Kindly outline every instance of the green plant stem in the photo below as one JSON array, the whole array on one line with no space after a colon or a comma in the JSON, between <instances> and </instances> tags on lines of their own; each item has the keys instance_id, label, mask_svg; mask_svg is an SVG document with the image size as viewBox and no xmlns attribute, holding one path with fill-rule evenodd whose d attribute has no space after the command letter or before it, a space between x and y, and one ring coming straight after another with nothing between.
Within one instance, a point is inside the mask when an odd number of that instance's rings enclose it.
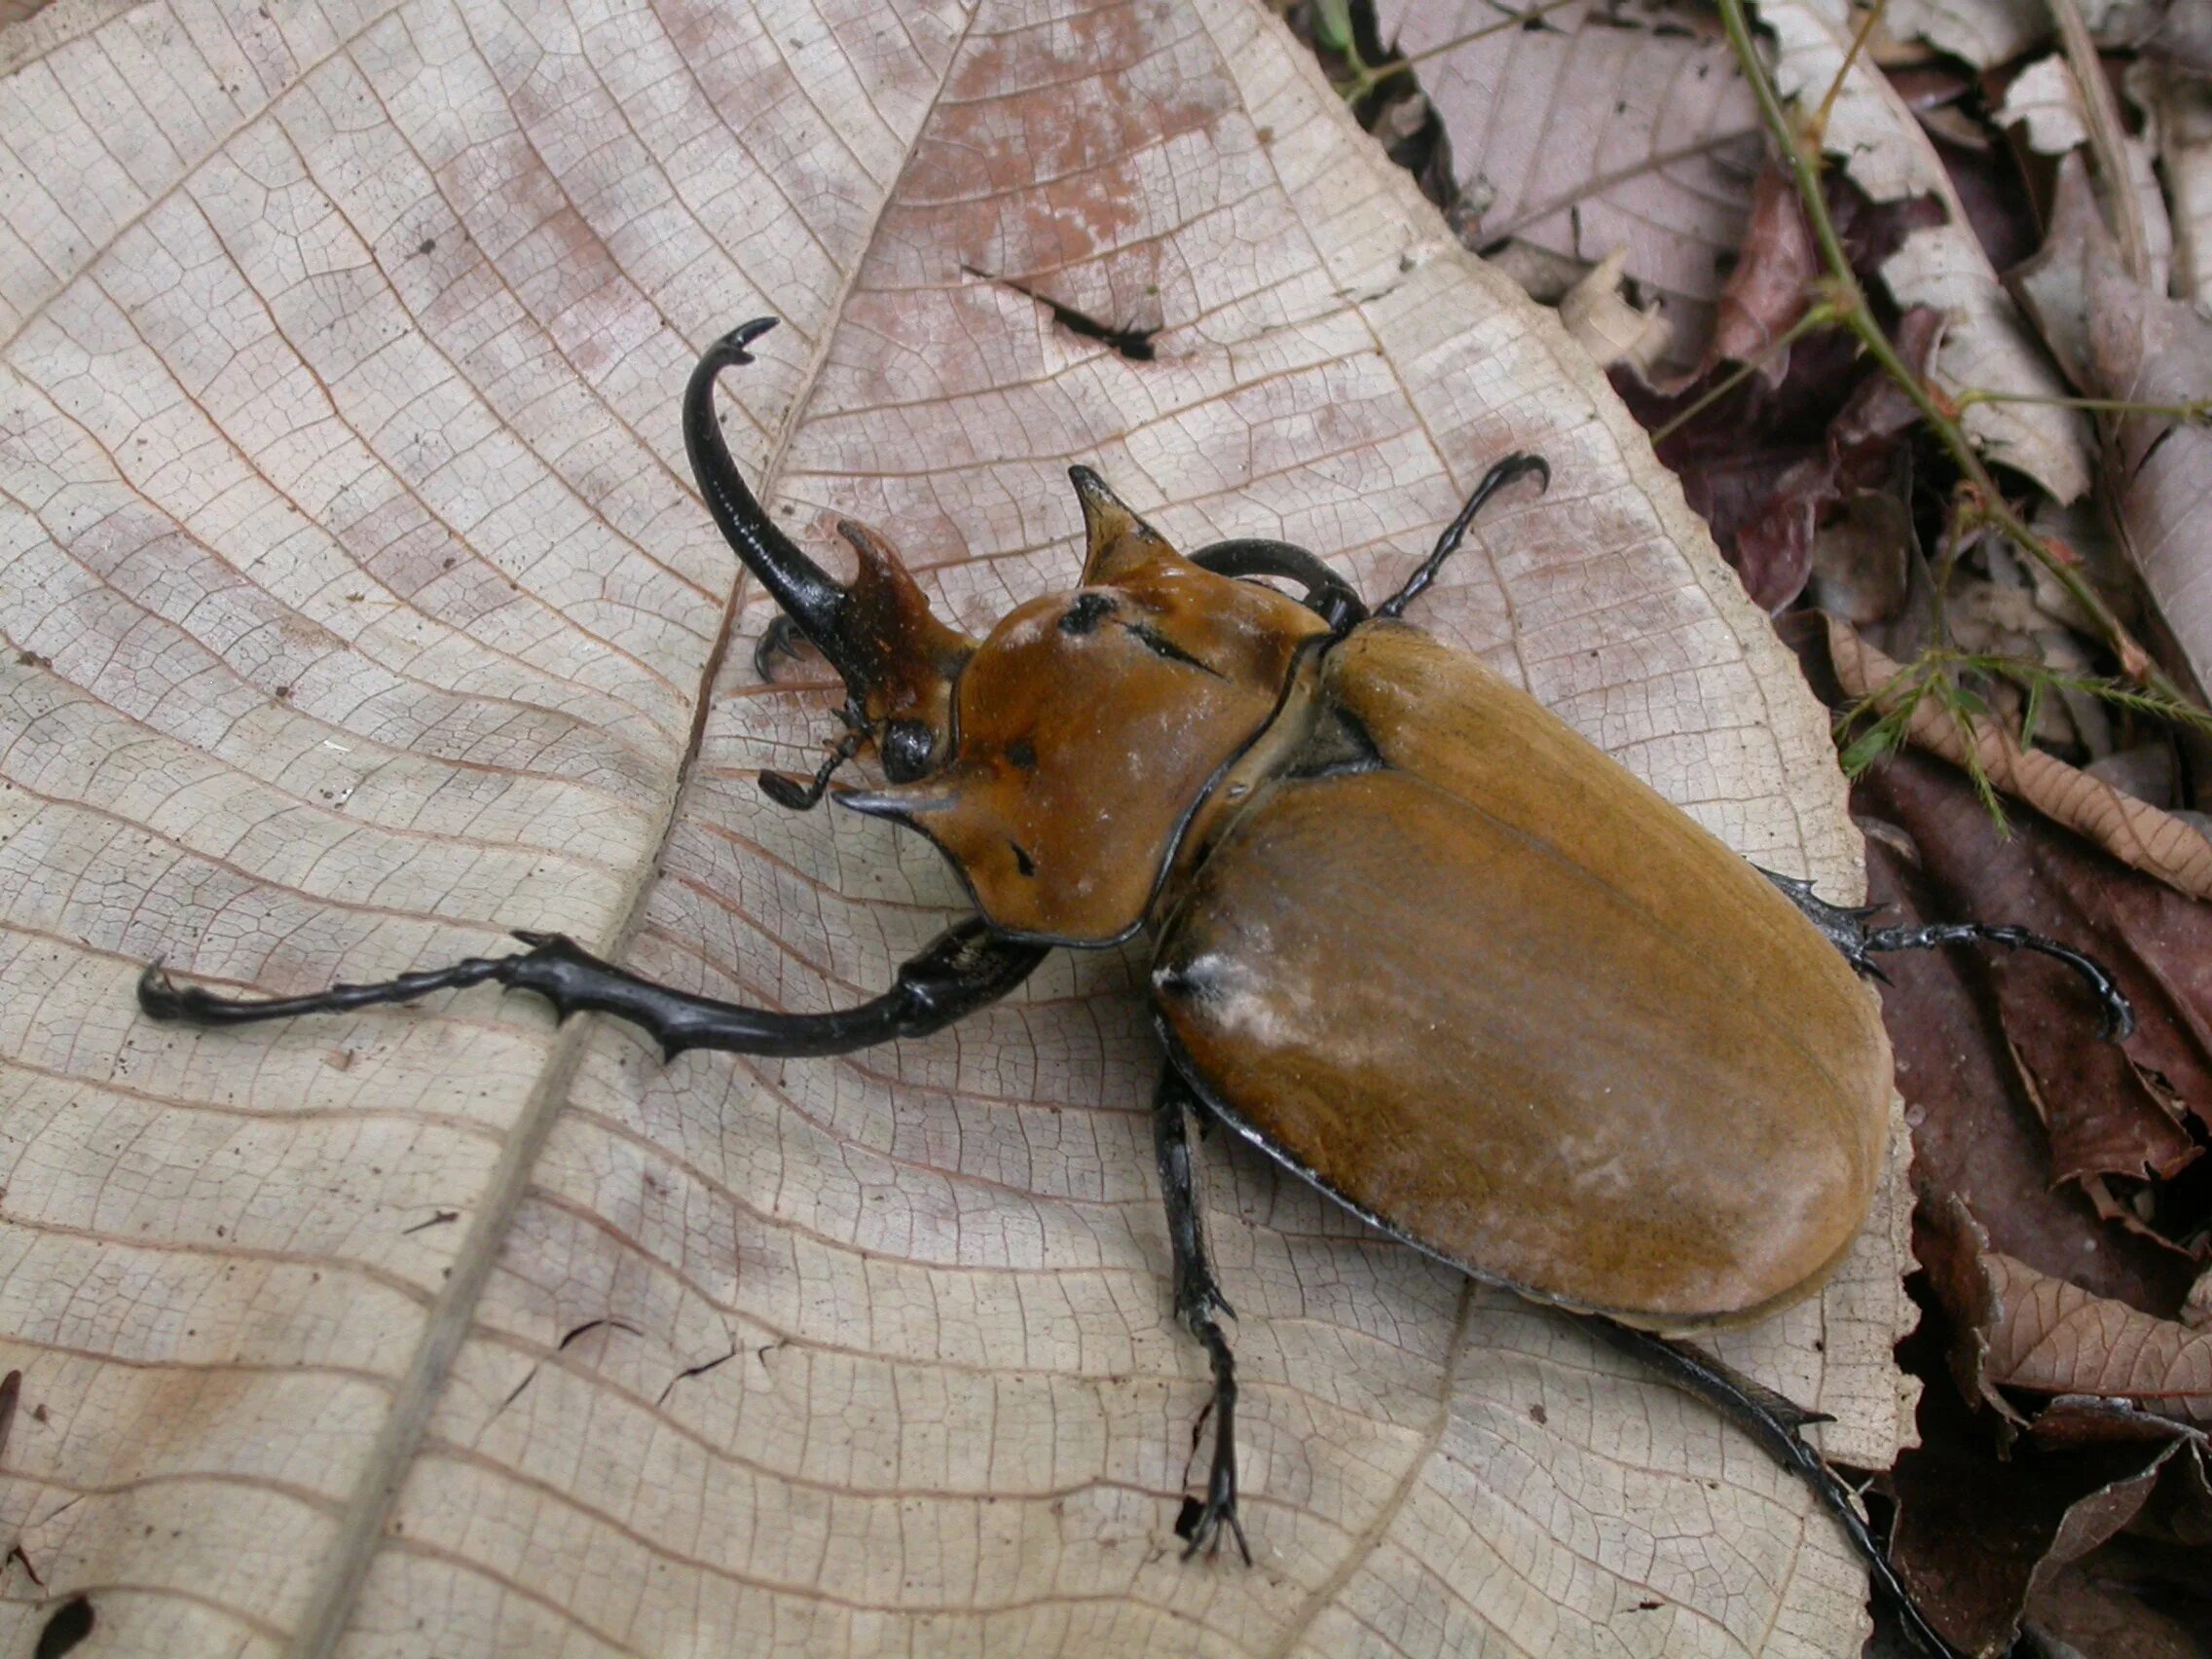
<instances>
[{"instance_id":1,"label":"green plant stem","mask_svg":"<svg viewBox=\"0 0 2212 1659\"><path fill-rule=\"evenodd\" d=\"M1705 393L1650 434L1650 442L1655 449L1687 423L1729 392L1750 376L1768 364L1806 334L1832 325L1836 319L1834 312L1824 303L1812 307L1794 323L1766 347L1757 357L1740 365Z\"/></svg>"},{"instance_id":2,"label":"green plant stem","mask_svg":"<svg viewBox=\"0 0 2212 1659\"><path fill-rule=\"evenodd\" d=\"M2121 399L2008 392L1984 389L1970 389L1952 400L1959 410L1979 403L2006 404L2041 404L2109 414L2160 416L2187 424L2202 424L2212 419L2212 398L2170 404L2153 404Z\"/></svg>"},{"instance_id":3,"label":"green plant stem","mask_svg":"<svg viewBox=\"0 0 2212 1659\"><path fill-rule=\"evenodd\" d=\"M2152 687L2180 706L2192 706L2186 692L2158 666L2074 565L2054 552L2013 510L1961 424L1936 399L1927 383L1904 363L1872 313L1827 210L1821 181L1819 149L1806 146L1787 112L1757 50L1742 0L1717 0L1725 29L1774 139L1781 148L1828 270L1828 303L1868 352L1911 401L1979 497L1974 511L1980 521L2003 532L2051 575L2090 619L2116 656L2126 679Z\"/></svg>"}]
</instances>

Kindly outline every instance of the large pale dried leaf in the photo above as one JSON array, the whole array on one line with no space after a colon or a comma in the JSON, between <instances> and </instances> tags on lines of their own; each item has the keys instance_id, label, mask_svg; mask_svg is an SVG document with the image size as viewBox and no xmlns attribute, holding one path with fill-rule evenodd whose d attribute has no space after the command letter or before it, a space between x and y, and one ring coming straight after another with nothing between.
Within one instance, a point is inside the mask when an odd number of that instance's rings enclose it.
<instances>
[{"instance_id":1,"label":"large pale dried leaf","mask_svg":"<svg viewBox=\"0 0 2212 1659\"><path fill-rule=\"evenodd\" d=\"M1882 280L1900 307L1928 306L1948 319L1932 380L1952 395L1973 388L2028 397L2062 397L2066 390L2009 299L1968 223L1965 210L1932 143L1902 99L1880 73L1862 59L1845 76L1825 129L1825 149L1876 203L1931 195L1945 203L1947 222L1916 231L1883 266ZM2037 403L1977 403L1967 408L1964 424L1987 460L2026 473L2060 502L2074 499L2087 488L2091 474L2087 426L2076 412ZM1824 100L1845 62L1854 21L1841 0L1762 0L1756 11L1779 44L1776 80L1783 92L1810 107Z\"/></svg>"},{"instance_id":2,"label":"large pale dried leaf","mask_svg":"<svg viewBox=\"0 0 2212 1659\"><path fill-rule=\"evenodd\" d=\"M1595 261L1620 247L1627 275L1660 300L1674 328L1674 356L1687 365L1700 357L1731 259L1743 239L1751 182L1761 157L1758 112L1723 37L1697 13L1644 0L1610 5L1582 0L1545 9L1540 24L1527 28L1487 0L1378 0L1381 33L1410 56L1449 133L1457 185L1477 212L1480 242L1517 240L1576 260Z\"/></svg>"},{"instance_id":3,"label":"large pale dried leaf","mask_svg":"<svg viewBox=\"0 0 2212 1659\"><path fill-rule=\"evenodd\" d=\"M2041 751L2021 749L2004 730L1984 721L1974 731L1974 751L1992 783L2098 844L2121 861L2197 899L2212 899L2212 841L2183 821ZM1872 646L1845 622L1828 618L1828 644L1837 677L1854 700L1879 690L1901 672L1899 665ZM1948 715L1925 700L1914 711L1908 730L1910 740L1963 767L1969 749Z\"/></svg>"},{"instance_id":4,"label":"large pale dried leaf","mask_svg":"<svg viewBox=\"0 0 2212 1659\"><path fill-rule=\"evenodd\" d=\"M800 535L848 510L901 538L941 608L973 626L1076 576L1069 461L1089 461L1177 537L1279 534L1323 549L1371 593L1399 578L1493 456L1546 451L1554 491L1491 518L1423 607L1426 623L1515 676L1743 850L1848 896L1857 861L1823 719L1628 418L1558 326L1460 250L1265 10L1249 4L562 5L80 9L0 86L0 467L5 654L3 1364L23 1374L0 1516L47 1590L11 1569L0 1642L24 1653L55 1598L88 1592L108 1652L1140 1651L1857 1652L1864 1578L1801 1489L1719 1421L1546 1313L1464 1286L1233 1148L1210 1149L1209 1224L1240 1326L1246 1519L1261 1566L1182 1565L1171 1546L1204 1364L1171 1320L1145 1107L1157 1059L1126 953L1054 958L1013 1002L938 1037L838 1060L661 1062L626 1031L474 992L401 1011L221 1034L141 1024L129 989L144 957L218 981L300 988L500 948L501 927L563 928L657 975L793 1009L858 999L959 907L936 855L869 821L767 808L752 771L800 763L831 727L823 692L751 685L745 641L765 621L683 480L677 395L697 347L753 313L788 319L725 391L731 442ZM1873 1228L1822 1298L1722 1345L1736 1364L1833 1414L1831 1453L1886 1464L1900 1431L1896 1180ZM1048 308L971 266L1112 324L1159 329L1148 363L1056 328Z\"/></svg>"}]
</instances>

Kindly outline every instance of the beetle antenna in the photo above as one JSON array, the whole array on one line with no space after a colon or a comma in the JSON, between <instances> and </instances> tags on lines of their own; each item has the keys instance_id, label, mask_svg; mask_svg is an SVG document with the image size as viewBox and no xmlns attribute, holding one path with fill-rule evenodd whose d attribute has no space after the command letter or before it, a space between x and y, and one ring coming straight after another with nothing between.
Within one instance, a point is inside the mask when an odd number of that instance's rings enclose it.
<instances>
[{"instance_id":1,"label":"beetle antenna","mask_svg":"<svg viewBox=\"0 0 2212 1659\"><path fill-rule=\"evenodd\" d=\"M1551 476L1548 463L1542 457L1527 453L1514 453L1493 463L1440 537L1429 556L1401 589L1375 608L1378 616L1395 618L1433 582L1446 560L1457 550L1471 523L1490 498L1507 485L1532 473L1540 479L1539 490L1548 490Z\"/></svg>"}]
</instances>

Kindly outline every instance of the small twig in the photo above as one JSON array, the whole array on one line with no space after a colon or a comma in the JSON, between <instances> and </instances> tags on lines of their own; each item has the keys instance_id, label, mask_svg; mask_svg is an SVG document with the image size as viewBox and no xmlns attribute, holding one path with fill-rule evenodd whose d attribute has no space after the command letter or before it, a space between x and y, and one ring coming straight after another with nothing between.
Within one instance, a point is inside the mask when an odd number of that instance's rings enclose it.
<instances>
[{"instance_id":1,"label":"small twig","mask_svg":"<svg viewBox=\"0 0 2212 1659\"><path fill-rule=\"evenodd\" d=\"M1751 374L1763 368L1806 334L1831 325L1837 320L1834 312L1825 305L1815 305L1754 358L1743 363L1705 393L1650 434L1650 442L1655 449L1683 425L1730 391Z\"/></svg>"},{"instance_id":2,"label":"small twig","mask_svg":"<svg viewBox=\"0 0 2212 1659\"><path fill-rule=\"evenodd\" d=\"M1961 410L1977 403L2008 404L2028 403L2120 415L2142 415L2162 417L2187 424L2204 424L2212 419L2212 398L2166 404L2153 404L2120 399L2009 392L1971 388L1952 399L1955 407Z\"/></svg>"},{"instance_id":3,"label":"small twig","mask_svg":"<svg viewBox=\"0 0 2212 1659\"><path fill-rule=\"evenodd\" d=\"M1888 0L1875 0L1875 4L1867 9L1849 49L1815 115L1807 125L1807 136L1816 147L1825 143L1828 122L1835 102L1846 83L1853 67L1886 10Z\"/></svg>"},{"instance_id":4,"label":"small twig","mask_svg":"<svg viewBox=\"0 0 2212 1659\"><path fill-rule=\"evenodd\" d=\"M2076 0L2048 0L2070 68L2082 97L2087 120L2089 145L2102 180L2123 264L2136 282L2148 284L2152 271L2148 238L2126 155L2124 129L2093 42Z\"/></svg>"},{"instance_id":5,"label":"small twig","mask_svg":"<svg viewBox=\"0 0 2212 1659\"><path fill-rule=\"evenodd\" d=\"M2124 678L2150 687L2176 706L2191 706L2187 694L2155 661L2078 569L2059 555L2013 510L1950 406L1902 360L1870 310L1825 204L1818 147L1808 144L1787 112L1752 37L1743 0L1717 0L1725 28L1771 134L1784 154L1830 275L1827 303L1912 403L1977 496L1975 512L1981 522L2002 532L2050 574L2087 617L2120 663Z\"/></svg>"},{"instance_id":6,"label":"small twig","mask_svg":"<svg viewBox=\"0 0 2212 1659\"><path fill-rule=\"evenodd\" d=\"M1354 66L1354 75L1340 91L1347 102L1357 100L1388 79L1445 54L1495 34L1526 28L1529 23L1583 0L1540 0L1539 4L1511 14L1494 22L1451 38L1417 53L1379 66L1370 66L1357 58L1356 44L1347 55Z\"/></svg>"}]
</instances>

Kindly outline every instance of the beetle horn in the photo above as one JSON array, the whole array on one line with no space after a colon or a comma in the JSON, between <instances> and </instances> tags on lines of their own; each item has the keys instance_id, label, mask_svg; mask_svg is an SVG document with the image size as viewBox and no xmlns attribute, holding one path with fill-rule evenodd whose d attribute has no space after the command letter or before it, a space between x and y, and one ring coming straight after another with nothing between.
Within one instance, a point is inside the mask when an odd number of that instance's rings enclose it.
<instances>
[{"instance_id":1,"label":"beetle horn","mask_svg":"<svg viewBox=\"0 0 2212 1659\"><path fill-rule=\"evenodd\" d=\"M1141 564L1163 557L1179 558L1170 544L1124 503L1092 469L1077 464L1068 469L1085 516L1088 547L1082 581L1087 585L1109 585L1121 580Z\"/></svg>"},{"instance_id":2,"label":"beetle horn","mask_svg":"<svg viewBox=\"0 0 2212 1659\"><path fill-rule=\"evenodd\" d=\"M760 579L782 609L837 672L870 723L899 719L923 721L942 736L951 680L975 643L935 618L921 590L882 537L861 526L841 521L837 529L859 556L858 573L850 587L837 583L771 521L743 479L726 446L715 411L715 385L722 369L754 362L748 347L776 324L766 316L742 324L708 347L692 373L683 398L682 426L686 450L702 496L717 525L748 570Z\"/></svg>"}]
</instances>

